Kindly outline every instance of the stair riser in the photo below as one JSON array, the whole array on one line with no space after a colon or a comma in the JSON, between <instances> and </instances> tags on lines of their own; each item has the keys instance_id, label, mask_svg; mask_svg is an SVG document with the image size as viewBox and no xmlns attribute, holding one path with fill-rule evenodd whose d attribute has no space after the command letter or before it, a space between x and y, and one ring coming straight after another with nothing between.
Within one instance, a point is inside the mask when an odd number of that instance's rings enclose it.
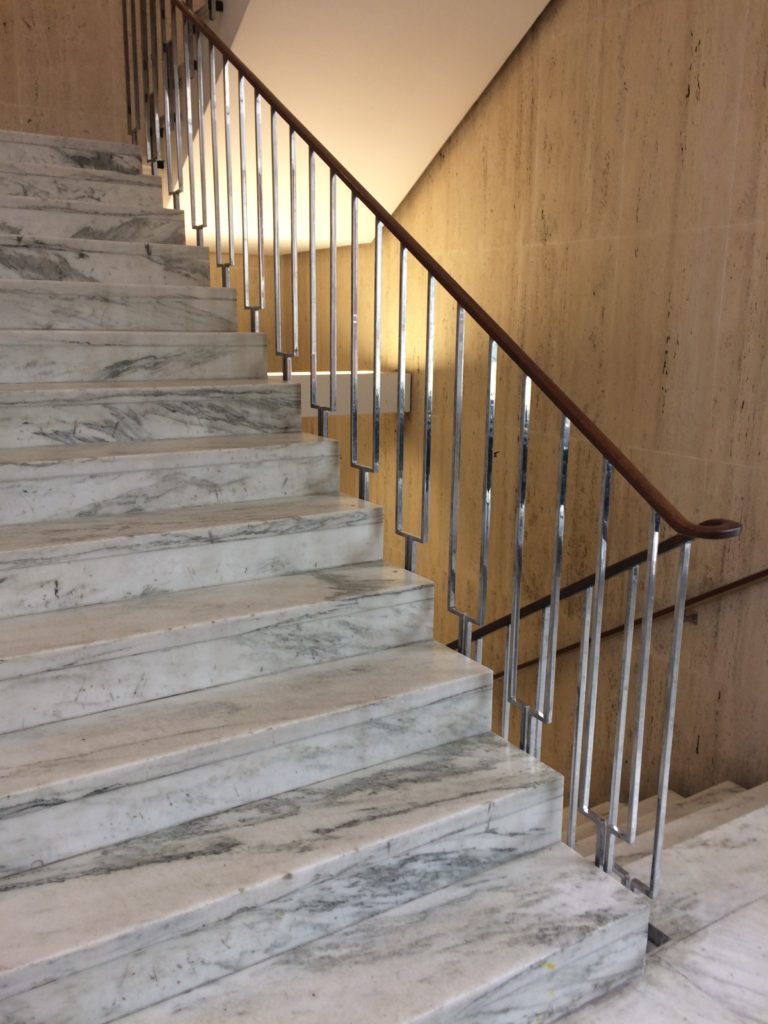
<instances>
[{"instance_id":1,"label":"stair riser","mask_svg":"<svg viewBox=\"0 0 768 1024\"><path fill-rule=\"evenodd\" d=\"M105 542L99 550L81 554L63 549L58 560L49 556L46 561L30 557L0 562L0 617L117 601L155 592L171 592L382 559L382 519L358 512L308 523L299 523L281 533L252 527L209 529L204 537L191 538L183 534L158 536L119 546Z\"/></svg>"},{"instance_id":2,"label":"stair riser","mask_svg":"<svg viewBox=\"0 0 768 1024\"><path fill-rule=\"evenodd\" d=\"M31 164L37 166L51 166L53 174L58 166L118 172L137 176L141 171L141 159L138 153L117 152L84 145L70 145L63 139L47 143L13 140L6 138L0 139L0 162L12 164Z\"/></svg>"},{"instance_id":3,"label":"stair riser","mask_svg":"<svg viewBox=\"0 0 768 1024\"><path fill-rule=\"evenodd\" d=\"M0 466L0 519L7 524L66 518L92 514L106 515L305 495L333 493L338 486L338 458L335 448L330 446L321 453L314 449L283 447L232 452L222 451L203 452L198 458L146 456L87 459L87 447L83 446L84 460L34 466Z\"/></svg>"},{"instance_id":4,"label":"stair riser","mask_svg":"<svg viewBox=\"0 0 768 1024\"><path fill-rule=\"evenodd\" d=\"M0 697L5 709L1 729L8 732L225 683L411 643L432 638L432 591L426 587L415 594L386 594L361 599L353 604L330 602L319 616L302 608L276 616L263 615L117 642L62 650L35 657L7 659L1 664Z\"/></svg>"},{"instance_id":5,"label":"stair riser","mask_svg":"<svg viewBox=\"0 0 768 1024\"><path fill-rule=\"evenodd\" d=\"M93 289L105 288L103 293L68 292L59 285L51 284L49 292L42 281L37 288L15 291L10 287L0 288L0 322L6 330L40 330L51 329L74 330L185 331L223 332L236 330L236 309L234 292L212 289L205 294L180 295L149 291L145 294L124 293L111 286L87 286Z\"/></svg>"},{"instance_id":6,"label":"stair riser","mask_svg":"<svg viewBox=\"0 0 768 1024\"><path fill-rule=\"evenodd\" d=\"M3 380L7 383L37 383L94 380L121 380L214 379L263 378L266 374L266 343L262 335L240 335L234 332L215 334L147 334L61 331L16 333L0 331L0 358L3 368Z\"/></svg>"},{"instance_id":7,"label":"stair riser","mask_svg":"<svg viewBox=\"0 0 768 1024\"><path fill-rule=\"evenodd\" d=\"M0 196L22 197L54 201L67 200L98 202L139 211L155 212L163 207L163 195L159 178L152 178L141 175L122 176L117 180L101 180L85 175L66 175L27 173L22 169L18 171L0 170Z\"/></svg>"},{"instance_id":8,"label":"stair riser","mask_svg":"<svg viewBox=\"0 0 768 1024\"><path fill-rule=\"evenodd\" d=\"M358 922L373 912L379 913L555 841L561 796L550 792L522 810L515 809L515 795L409 833L307 872L286 892L286 882L255 892L242 892L230 899L191 914L182 922L161 922L159 928L131 934L129 950L124 941L61 960L10 979L0 992L6 1011L29 1024L80 1024L84 1020L102 1024L238 970Z\"/></svg>"},{"instance_id":9,"label":"stair riser","mask_svg":"<svg viewBox=\"0 0 768 1024\"><path fill-rule=\"evenodd\" d=\"M289 385L284 388L266 382L243 390L199 389L166 393L149 390L143 393L139 386L130 394L92 395L72 393L66 396L41 391L31 394L19 391L13 400L0 394L0 447L25 447L104 442L121 442L301 431L300 389Z\"/></svg>"},{"instance_id":10,"label":"stair riser","mask_svg":"<svg viewBox=\"0 0 768 1024\"><path fill-rule=\"evenodd\" d=\"M45 237L77 239L96 239L116 241L138 241L144 243L162 243L185 244L185 231L182 213L162 212L153 214L124 211L115 212L72 209L62 205L43 208L35 205L14 205L7 200L0 199L0 234L31 235Z\"/></svg>"},{"instance_id":11,"label":"stair riser","mask_svg":"<svg viewBox=\"0 0 768 1024\"><path fill-rule=\"evenodd\" d=\"M247 739L225 745L214 753L208 750L209 763L185 771L169 759L163 768L172 773L142 782L130 782L130 770L147 772L153 765L132 766L121 771L125 784L114 773L89 780L94 784L93 795L54 797L41 796L35 804L0 820L0 874L6 874L40 864L52 862L209 815L294 788L304 786L445 743L481 733L489 726L490 687L485 686L392 713L379 718L364 714L339 715L340 724L323 721L324 732L270 747L270 737L259 737L258 750L242 754L237 746L258 745ZM343 722L344 717L362 720Z\"/></svg>"},{"instance_id":12,"label":"stair riser","mask_svg":"<svg viewBox=\"0 0 768 1024\"><path fill-rule=\"evenodd\" d=\"M159 244L143 246L137 243L93 243L87 248L76 243L6 240L0 241L0 280L37 280L116 284L207 286L210 282L210 270L207 252L196 248ZM121 251L123 245L129 251Z\"/></svg>"}]
</instances>

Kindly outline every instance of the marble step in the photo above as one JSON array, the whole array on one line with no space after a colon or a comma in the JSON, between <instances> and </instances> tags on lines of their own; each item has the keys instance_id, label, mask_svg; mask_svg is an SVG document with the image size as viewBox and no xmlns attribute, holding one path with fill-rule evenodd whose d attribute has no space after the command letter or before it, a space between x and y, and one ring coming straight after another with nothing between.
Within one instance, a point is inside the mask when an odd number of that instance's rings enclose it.
<instances>
[{"instance_id":1,"label":"marble step","mask_svg":"<svg viewBox=\"0 0 768 1024\"><path fill-rule=\"evenodd\" d=\"M155 594L120 602L0 619L0 699L4 708L0 729L7 733L149 701L170 696L282 671L429 639L432 634L433 595L431 582L394 567L371 562L167 594Z\"/></svg>"},{"instance_id":2,"label":"marble step","mask_svg":"<svg viewBox=\"0 0 768 1024\"><path fill-rule=\"evenodd\" d=\"M69 168L112 171L130 175L139 175L143 167L138 146L85 139L76 139L32 133L0 131L0 161L7 164L32 164L38 167Z\"/></svg>"},{"instance_id":3,"label":"marble step","mask_svg":"<svg viewBox=\"0 0 768 1024\"><path fill-rule=\"evenodd\" d=\"M0 384L0 448L27 447L40 445L135 441L301 431L300 385L278 381L190 381L186 380L143 383L116 380L96 383L36 384Z\"/></svg>"},{"instance_id":4,"label":"marble step","mask_svg":"<svg viewBox=\"0 0 768 1024\"><path fill-rule=\"evenodd\" d=\"M122 600L158 592L171 592L382 559L382 509L349 496L330 494L116 516L90 517L0 528L0 618Z\"/></svg>"},{"instance_id":5,"label":"marble step","mask_svg":"<svg viewBox=\"0 0 768 1024\"><path fill-rule=\"evenodd\" d=\"M433 748L278 795L213 816L9 878L0 884L0 1001L9 1017L29 1024L107 1022L290 949L555 841L562 786L559 776L490 733Z\"/></svg>"},{"instance_id":6,"label":"marble step","mask_svg":"<svg viewBox=\"0 0 768 1024\"><path fill-rule=\"evenodd\" d=\"M124 1018L130 1024L183 1020L185 1024L205 1024L227 1020L296 1024L376 1022L380 1024L482 1024L494 1021L516 1024L551 1021L640 974L643 965L648 917L648 902L626 890L562 845L555 845L492 868L264 962Z\"/></svg>"},{"instance_id":7,"label":"marble step","mask_svg":"<svg viewBox=\"0 0 768 1024\"><path fill-rule=\"evenodd\" d=\"M24 235L72 239L95 239L149 243L166 243L185 244L184 214L180 211L159 209L153 212L78 200L48 200L0 195L0 235Z\"/></svg>"},{"instance_id":8,"label":"marble step","mask_svg":"<svg viewBox=\"0 0 768 1024\"><path fill-rule=\"evenodd\" d=\"M338 488L338 447L335 441L295 432L138 442L0 449L0 523L7 525L84 516L136 513L315 494L335 493Z\"/></svg>"},{"instance_id":9,"label":"marble step","mask_svg":"<svg viewBox=\"0 0 768 1024\"><path fill-rule=\"evenodd\" d=\"M236 292L231 289L192 286L132 285L99 284L63 281L28 281L0 280L0 320L5 330L43 330L47 329L92 330L223 332L236 330Z\"/></svg>"},{"instance_id":10,"label":"marble step","mask_svg":"<svg viewBox=\"0 0 768 1024\"><path fill-rule=\"evenodd\" d=\"M116 171L63 166L49 167L35 163L7 163L2 160L2 146L0 143L0 196L12 196L32 198L42 200L72 200L107 204L136 210L153 212L162 208L164 204L162 182L160 176L131 175Z\"/></svg>"},{"instance_id":11,"label":"marble step","mask_svg":"<svg viewBox=\"0 0 768 1024\"><path fill-rule=\"evenodd\" d=\"M742 792L743 788L732 782L726 781L687 798L681 796L673 791L669 791L667 804L666 823L672 822L725 799L732 794ZM640 802L637 835L642 836L651 833L651 837L645 836L644 843L652 842L652 834L656 824L657 796L652 796ZM580 837L575 849L584 856L594 856L596 836L594 823L587 820L577 837ZM620 822L626 821L626 808L622 808ZM607 813L607 804L596 809L601 813ZM649 846L645 845L641 848L646 851Z\"/></svg>"},{"instance_id":12,"label":"marble step","mask_svg":"<svg viewBox=\"0 0 768 1024\"><path fill-rule=\"evenodd\" d=\"M103 847L431 747L488 731L490 719L490 672L432 642L380 649L395 638L385 622L364 655L290 668L259 679L252 678L0 736L0 874L13 873Z\"/></svg>"},{"instance_id":13,"label":"marble step","mask_svg":"<svg viewBox=\"0 0 768 1024\"><path fill-rule=\"evenodd\" d=\"M98 284L185 285L207 286L211 283L208 250L191 246L136 242L119 242L96 239L64 239L29 236L1 235L0 240L0 279L67 281Z\"/></svg>"},{"instance_id":14,"label":"marble step","mask_svg":"<svg viewBox=\"0 0 768 1024\"><path fill-rule=\"evenodd\" d=\"M266 376L266 339L264 335L233 332L128 331L0 330L0 357L3 380L8 383L53 382L110 380L217 379L262 378Z\"/></svg>"},{"instance_id":15,"label":"marble step","mask_svg":"<svg viewBox=\"0 0 768 1024\"><path fill-rule=\"evenodd\" d=\"M738 789L734 792L727 789L734 784L725 783L721 792L720 787L714 787L714 794L708 790L698 795L702 802L690 804L688 814L676 820L668 821L665 827L664 840L665 851L674 845L722 823L727 823L768 801L768 783L750 790ZM617 860L623 865L631 866L632 873L636 873L636 864L651 854L653 846L653 831L639 837L633 846L617 845Z\"/></svg>"}]
</instances>

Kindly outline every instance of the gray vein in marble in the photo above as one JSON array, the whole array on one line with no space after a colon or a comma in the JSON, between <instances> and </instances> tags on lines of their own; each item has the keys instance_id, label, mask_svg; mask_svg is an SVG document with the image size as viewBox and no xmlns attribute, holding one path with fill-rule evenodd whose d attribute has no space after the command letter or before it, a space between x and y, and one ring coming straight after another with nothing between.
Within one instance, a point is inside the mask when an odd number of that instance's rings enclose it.
<instances>
[{"instance_id":1,"label":"gray vein in marble","mask_svg":"<svg viewBox=\"0 0 768 1024\"><path fill-rule=\"evenodd\" d=\"M7 163L33 163L39 166L66 167L87 169L106 170L133 175L140 175L142 167L141 158L138 147L99 141L73 139L39 134L3 131L0 135L0 159Z\"/></svg>"},{"instance_id":2,"label":"gray vein in marble","mask_svg":"<svg viewBox=\"0 0 768 1024\"><path fill-rule=\"evenodd\" d=\"M0 195L0 235L40 235L45 237L184 244L185 238L183 215L177 211L160 209L156 212L139 211L98 203L70 200L41 200L32 198L4 196Z\"/></svg>"},{"instance_id":3,"label":"gray vein in marble","mask_svg":"<svg viewBox=\"0 0 768 1024\"><path fill-rule=\"evenodd\" d=\"M45 168L35 164L12 164L0 162L0 195L26 197L40 199L57 199L99 202L141 210L156 210L163 207L163 191L160 177L133 175L112 171L65 167Z\"/></svg>"}]
</instances>

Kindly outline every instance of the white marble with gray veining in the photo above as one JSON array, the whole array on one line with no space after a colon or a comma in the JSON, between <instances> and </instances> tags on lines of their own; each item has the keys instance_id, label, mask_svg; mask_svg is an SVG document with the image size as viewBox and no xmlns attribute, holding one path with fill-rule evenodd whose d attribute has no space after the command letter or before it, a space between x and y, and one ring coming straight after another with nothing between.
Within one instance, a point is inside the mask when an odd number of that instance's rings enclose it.
<instances>
[{"instance_id":1,"label":"white marble with gray veining","mask_svg":"<svg viewBox=\"0 0 768 1024\"><path fill-rule=\"evenodd\" d=\"M338 449L335 441L297 433L271 434L105 444L73 445L0 450L0 523L23 523L80 516L118 514L332 492L338 488Z\"/></svg>"},{"instance_id":2,"label":"white marble with gray veining","mask_svg":"<svg viewBox=\"0 0 768 1024\"><path fill-rule=\"evenodd\" d=\"M562 783L557 774L521 754L490 733L424 751L113 847L9 878L0 884L0 995L6 1012L31 1024L54 1018L60 1024L107 1020L247 966L497 864L554 842ZM135 897L127 907L123 898L127 883ZM1 937L4 923L10 940Z\"/></svg>"},{"instance_id":3,"label":"white marble with gray veining","mask_svg":"<svg viewBox=\"0 0 768 1024\"><path fill-rule=\"evenodd\" d=\"M161 330L219 332L236 330L236 294L234 290L186 286L119 285L53 281L0 281L0 319L5 329L34 330L56 329L99 330Z\"/></svg>"},{"instance_id":4,"label":"white marble with gray veining","mask_svg":"<svg viewBox=\"0 0 768 1024\"><path fill-rule=\"evenodd\" d=\"M135 705L87 718L30 731L25 743L14 733L0 737L0 746L5 762L0 779L0 872L17 872L35 864L56 861L295 788L488 730L491 673L436 644L422 643L306 667L157 701L154 706Z\"/></svg>"},{"instance_id":5,"label":"white marble with gray veining","mask_svg":"<svg viewBox=\"0 0 768 1024\"><path fill-rule=\"evenodd\" d=\"M95 239L76 240L28 236L2 235L0 239L0 279L66 281L117 284L170 285L210 285L209 255L206 249L189 246L136 242L118 242Z\"/></svg>"},{"instance_id":6,"label":"white marble with gray veining","mask_svg":"<svg viewBox=\"0 0 768 1024\"><path fill-rule=\"evenodd\" d=\"M209 1024L230 1021L312 1024L333 1020L334 1024L460 1024L497 1021L511 1024L555 1021L567 1006L575 1007L635 976L642 967L648 911L647 902L631 894L563 846L555 845L476 875L265 962L125 1018L133 1024L180 1020L187 1024Z\"/></svg>"},{"instance_id":7,"label":"white marble with gray veining","mask_svg":"<svg viewBox=\"0 0 768 1024\"><path fill-rule=\"evenodd\" d=\"M74 200L44 200L0 195L0 235L30 235L56 238L81 239L96 239L150 243L168 243L183 244L185 240L183 212L160 208L154 213L98 203Z\"/></svg>"},{"instance_id":8,"label":"white marble with gray veining","mask_svg":"<svg viewBox=\"0 0 768 1024\"><path fill-rule=\"evenodd\" d=\"M0 617L117 601L153 593L183 590L381 559L382 555L382 509L346 495L310 495L302 497L118 516L104 516L0 528Z\"/></svg>"},{"instance_id":9,"label":"white marble with gray veining","mask_svg":"<svg viewBox=\"0 0 768 1024\"><path fill-rule=\"evenodd\" d=\"M163 207L162 179L158 176L142 175L130 175L123 172L104 170L90 170L86 168L47 167L34 163L7 163L2 160L2 148L0 144L0 196L12 196L33 198L41 200L75 200L95 203L100 202L129 209L153 211Z\"/></svg>"},{"instance_id":10,"label":"white marble with gray veining","mask_svg":"<svg viewBox=\"0 0 768 1024\"><path fill-rule=\"evenodd\" d=\"M0 697L5 707L2 728L10 732L229 682L333 660L429 639L432 627L432 584L390 566L370 563L165 595L157 594L116 604L65 610L0 620L3 656L0 662Z\"/></svg>"},{"instance_id":11,"label":"white marble with gray veining","mask_svg":"<svg viewBox=\"0 0 768 1024\"><path fill-rule=\"evenodd\" d=\"M264 335L233 332L126 331L0 330L0 357L3 381L19 383L114 380L212 379L261 378L266 377L266 339Z\"/></svg>"},{"instance_id":12,"label":"white marble with gray veining","mask_svg":"<svg viewBox=\"0 0 768 1024\"><path fill-rule=\"evenodd\" d=\"M172 381L141 383L117 380L95 384L0 384L0 448L107 442L118 442L301 431L300 386L280 381Z\"/></svg>"},{"instance_id":13,"label":"white marble with gray veining","mask_svg":"<svg viewBox=\"0 0 768 1024\"><path fill-rule=\"evenodd\" d=\"M133 145L85 139L77 139L33 133L0 131L0 161L9 164L31 164L48 167L53 170L59 167L104 170L134 175L140 174L142 167L139 148Z\"/></svg>"}]
</instances>

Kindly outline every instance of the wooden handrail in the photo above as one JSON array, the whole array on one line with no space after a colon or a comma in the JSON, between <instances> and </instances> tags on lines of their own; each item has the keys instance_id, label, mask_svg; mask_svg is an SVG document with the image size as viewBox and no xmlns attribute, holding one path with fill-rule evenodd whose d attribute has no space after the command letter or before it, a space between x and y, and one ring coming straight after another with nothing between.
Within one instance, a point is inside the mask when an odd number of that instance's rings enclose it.
<instances>
[{"instance_id":1,"label":"wooden handrail","mask_svg":"<svg viewBox=\"0 0 768 1024\"><path fill-rule=\"evenodd\" d=\"M174 7L221 53L223 57L290 126L315 154L328 164L332 171L369 209L388 230L422 265L428 272L499 346L632 487L660 516L678 534L685 538L722 539L737 536L742 528L737 521L721 518L695 523L684 516L644 475L583 411L461 286L442 266L365 188L233 52L208 25L187 6L185 0L170 0Z\"/></svg>"}]
</instances>

